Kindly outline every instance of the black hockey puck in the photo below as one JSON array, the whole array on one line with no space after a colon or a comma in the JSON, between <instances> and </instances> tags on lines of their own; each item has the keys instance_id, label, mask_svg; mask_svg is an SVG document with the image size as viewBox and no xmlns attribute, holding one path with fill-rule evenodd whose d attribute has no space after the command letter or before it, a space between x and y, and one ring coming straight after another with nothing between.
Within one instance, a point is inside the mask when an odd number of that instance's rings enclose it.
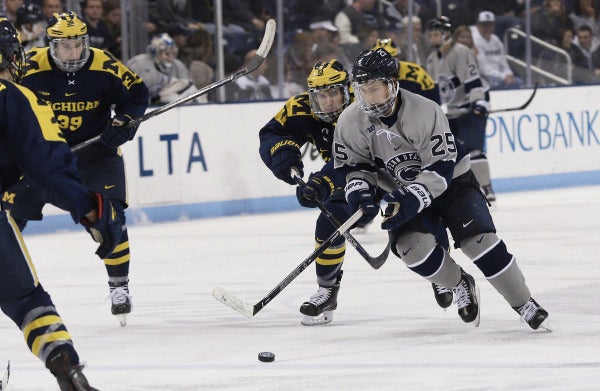
<instances>
[{"instance_id":1,"label":"black hockey puck","mask_svg":"<svg viewBox=\"0 0 600 391\"><path fill-rule=\"evenodd\" d=\"M258 357L259 361L264 362L273 362L275 359L275 354L271 352L260 352L258 355Z\"/></svg>"}]
</instances>

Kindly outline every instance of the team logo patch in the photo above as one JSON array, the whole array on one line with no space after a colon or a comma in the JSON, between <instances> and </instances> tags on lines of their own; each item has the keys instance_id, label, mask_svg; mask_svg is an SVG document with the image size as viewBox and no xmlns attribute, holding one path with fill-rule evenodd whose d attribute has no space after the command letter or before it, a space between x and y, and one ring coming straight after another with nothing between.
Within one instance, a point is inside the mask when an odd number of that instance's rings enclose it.
<instances>
[{"instance_id":1,"label":"team logo patch","mask_svg":"<svg viewBox=\"0 0 600 391\"><path fill-rule=\"evenodd\" d=\"M416 152L407 152L393 157L387 161L386 166L387 170L401 183L411 182L414 181L421 171L421 160Z\"/></svg>"},{"instance_id":2,"label":"team logo patch","mask_svg":"<svg viewBox=\"0 0 600 391\"><path fill-rule=\"evenodd\" d=\"M451 78L445 75L440 74L438 78L438 86L440 95L441 103L443 104L447 104L453 100L456 94L456 87L453 82Z\"/></svg>"}]
</instances>

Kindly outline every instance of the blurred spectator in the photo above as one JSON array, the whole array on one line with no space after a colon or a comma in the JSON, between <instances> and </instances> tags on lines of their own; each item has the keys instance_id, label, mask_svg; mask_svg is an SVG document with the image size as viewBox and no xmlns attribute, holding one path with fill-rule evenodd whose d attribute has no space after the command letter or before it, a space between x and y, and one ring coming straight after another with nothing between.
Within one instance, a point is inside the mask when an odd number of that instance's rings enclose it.
<instances>
[{"instance_id":1,"label":"blurred spectator","mask_svg":"<svg viewBox=\"0 0 600 391\"><path fill-rule=\"evenodd\" d=\"M104 3L104 21L108 30L115 41L116 47L112 53L115 57L120 58L122 57L122 53L121 46L122 42L121 25L121 15L120 0L109 0Z\"/></svg>"},{"instance_id":2,"label":"blurred spectator","mask_svg":"<svg viewBox=\"0 0 600 391\"><path fill-rule=\"evenodd\" d=\"M574 30L577 31L581 26L586 25L590 27L593 35L597 37L600 36L600 19L598 10L596 9L592 0L575 0L573 12L568 15L572 22Z\"/></svg>"},{"instance_id":3,"label":"blurred spectator","mask_svg":"<svg viewBox=\"0 0 600 391\"><path fill-rule=\"evenodd\" d=\"M291 44L288 48L285 54L285 74L286 82L292 84L289 90L300 92L304 91L306 88L306 75L310 73L313 65L312 46L313 48L313 38L310 33L300 32L295 35Z\"/></svg>"},{"instance_id":4,"label":"blurred spectator","mask_svg":"<svg viewBox=\"0 0 600 391\"><path fill-rule=\"evenodd\" d=\"M178 50L176 44L168 34L163 33L153 38L147 48L147 52L135 56L128 61L126 65L143 79L149 90L149 95L151 103L167 103L187 94L192 92L195 88L189 78L188 70L182 62L176 58Z\"/></svg>"},{"instance_id":5,"label":"blurred spectator","mask_svg":"<svg viewBox=\"0 0 600 391\"><path fill-rule=\"evenodd\" d=\"M46 45L45 40L46 30L45 32L46 23L43 17L40 7L32 3L30 4L22 4L17 11L15 25L15 27L20 34L21 39L21 43L26 51L34 47L43 47Z\"/></svg>"},{"instance_id":6,"label":"blurred spectator","mask_svg":"<svg viewBox=\"0 0 600 391\"><path fill-rule=\"evenodd\" d=\"M492 12L495 16L495 28L494 33L502 40L506 30L513 27L519 27L524 30L524 23L523 14L525 2L522 0L486 0L486 1L477 2L473 15L477 15L482 11L486 10Z\"/></svg>"},{"instance_id":7,"label":"blurred spectator","mask_svg":"<svg viewBox=\"0 0 600 391\"><path fill-rule=\"evenodd\" d=\"M422 20L417 16L413 15L412 26L413 31L412 34L412 61L420 65L424 65L427 57L432 50L422 30ZM400 53L400 59L404 61L408 61L408 55L410 51L408 45L408 38L410 33L409 28L409 17L405 16L402 20L402 27L398 33L398 37L396 39L396 33L390 30L393 41L399 43Z\"/></svg>"},{"instance_id":8,"label":"blurred spectator","mask_svg":"<svg viewBox=\"0 0 600 391\"><path fill-rule=\"evenodd\" d=\"M61 0L42 0L41 4L41 8L44 18L46 21L55 13L60 13L64 11L64 9L63 4Z\"/></svg>"},{"instance_id":9,"label":"blurred spectator","mask_svg":"<svg viewBox=\"0 0 600 391\"><path fill-rule=\"evenodd\" d=\"M522 79L514 75L507 61L505 50L502 41L493 33L494 29L495 15L489 11L483 11L479 13L477 22L475 26L470 27L474 44L477 48L478 52L477 59L481 76L488 82L491 88L498 88L521 87L523 83Z\"/></svg>"},{"instance_id":10,"label":"blurred spectator","mask_svg":"<svg viewBox=\"0 0 600 391\"><path fill-rule=\"evenodd\" d=\"M596 76L599 74L600 68L600 40L596 37L593 36L590 26L584 25L577 30L576 37L574 44L579 50L580 54L572 55L573 64L580 67L594 72Z\"/></svg>"},{"instance_id":11,"label":"blurred spectator","mask_svg":"<svg viewBox=\"0 0 600 391\"><path fill-rule=\"evenodd\" d=\"M343 49L340 45L340 39L337 27L328 19L317 17L311 22L309 26L313 40L313 45L312 49L313 55L313 63L320 61L327 61L334 58L341 62L345 69L351 69L354 61L346 55Z\"/></svg>"},{"instance_id":12,"label":"blurred spectator","mask_svg":"<svg viewBox=\"0 0 600 391\"><path fill-rule=\"evenodd\" d=\"M456 28L453 32L453 40L464 45L469 48L472 52L476 59L479 54L479 50L475 45L473 40L473 36L470 27L465 25L461 25Z\"/></svg>"},{"instance_id":13,"label":"blurred spectator","mask_svg":"<svg viewBox=\"0 0 600 391\"><path fill-rule=\"evenodd\" d=\"M542 7L531 13L531 31L534 36L554 45L559 45L561 39L560 32L566 28L572 28L572 23L565 11L561 0L545 0Z\"/></svg>"},{"instance_id":14,"label":"blurred spectator","mask_svg":"<svg viewBox=\"0 0 600 391\"><path fill-rule=\"evenodd\" d=\"M198 90L214 81L214 70L206 63L202 61L197 60L193 60L189 67L189 75L190 79ZM200 96L196 100L196 102L201 103L206 103L213 100L212 95L209 93Z\"/></svg>"},{"instance_id":15,"label":"blurred spectator","mask_svg":"<svg viewBox=\"0 0 600 391\"><path fill-rule=\"evenodd\" d=\"M187 68L192 60L186 61L185 56L186 56L183 49L188 46L188 39L194 31L202 31L192 29L181 23L176 22L170 24L167 28L167 33L175 42L178 48L178 59L182 61Z\"/></svg>"},{"instance_id":16,"label":"blurred spectator","mask_svg":"<svg viewBox=\"0 0 600 391\"><path fill-rule=\"evenodd\" d=\"M270 83L264 75L267 68L267 60L264 60L255 71L239 78L229 85L227 89L227 101L241 101L264 100L271 99ZM251 50L244 56L244 65L247 65L256 54L256 50Z\"/></svg>"},{"instance_id":17,"label":"blurred spectator","mask_svg":"<svg viewBox=\"0 0 600 391\"><path fill-rule=\"evenodd\" d=\"M16 20L16 13L20 6L24 4L24 0L4 0L4 9L3 16L7 18L12 24L15 24Z\"/></svg>"},{"instance_id":18,"label":"blurred spectator","mask_svg":"<svg viewBox=\"0 0 600 391\"><path fill-rule=\"evenodd\" d=\"M190 28L196 29L203 28L203 25L198 21L191 18L193 1L189 0L156 0L155 7L151 9L150 18L158 24L157 29L161 32L165 32L169 24L174 23L181 23Z\"/></svg>"},{"instance_id":19,"label":"blurred spectator","mask_svg":"<svg viewBox=\"0 0 600 391\"><path fill-rule=\"evenodd\" d=\"M399 30L405 27L404 18L408 18L409 14L409 0L396 0L386 7L384 13L386 17L387 21L388 28L394 28ZM420 5L415 0L413 3L413 16L418 16L420 9Z\"/></svg>"},{"instance_id":20,"label":"blurred spectator","mask_svg":"<svg viewBox=\"0 0 600 391\"><path fill-rule=\"evenodd\" d=\"M103 0L84 0L81 2L83 18L82 19L87 25L90 46L108 51L114 53L117 49L117 45L116 41L110 32L107 26L103 20Z\"/></svg>"},{"instance_id":21,"label":"blurred spectator","mask_svg":"<svg viewBox=\"0 0 600 391\"><path fill-rule=\"evenodd\" d=\"M358 44L360 41L359 36L366 29L369 28L376 30L383 30L385 27L385 20L374 8L376 0L352 0L351 4L345 7L335 16L334 23L338 29L340 36L340 42L342 45L353 44Z\"/></svg>"},{"instance_id":22,"label":"blurred spectator","mask_svg":"<svg viewBox=\"0 0 600 391\"><path fill-rule=\"evenodd\" d=\"M357 33L357 37L359 38L359 42L355 44L348 44L344 46L345 55L349 58L356 58L361 52L365 50L370 49L376 44L379 34L378 30L370 26L366 26Z\"/></svg>"},{"instance_id":23,"label":"blurred spectator","mask_svg":"<svg viewBox=\"0 0 600 391\"><path fill-rule=\"evenodd\" d=\"M188 67L190 66L192 61L196 60L208 63L214 60L214 52L212 36L205 30L196 30L186 37L185 45L180 47L180 52L179 59Z\"/></svg>"}]
</instances>

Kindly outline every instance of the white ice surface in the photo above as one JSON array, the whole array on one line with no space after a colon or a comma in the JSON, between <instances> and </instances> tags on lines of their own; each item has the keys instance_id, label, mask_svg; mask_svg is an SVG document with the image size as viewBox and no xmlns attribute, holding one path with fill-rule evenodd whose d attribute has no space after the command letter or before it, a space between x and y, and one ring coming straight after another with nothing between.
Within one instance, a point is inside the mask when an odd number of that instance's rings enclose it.
<instances>
[{"instance_id":1,"label":"white ice surface","mask_svg":"<svg viewBox=\"0 0 600 391\"><path fill-rule=\"evenodd\" d=\"M330 326L301 327L298 308L316 289L313 264L306 270L251 320L216 301L211 294L213 286L222 286L252 304L263 297L313 250L313 232L317 210L288 213L132 226L129 230L132 256L130 288L134 299L134 310L123 329L109 311L107 280L103 264L93 256L94 245L84 232L25 236L41 280L51 295L69 329L82 359L88 363L85 372L94 386L104 391L165 390L318 390L592 390L600 387L600 186L535 192L501 194L493 214L499 233L516 256L535 298L550 312L553 333L531 331L460 251L452 251L456 261L476 277L481 289L481 324L478 329L463 323L452 306L446 313L435 304L429 283L407 269L393 254L379 271L372 270L353 248L348 247L338 309ZM27 349L20 331L5 316L0 318L0 367L11 359L12 373L8 390L57 390L53 377ZM355 237L373 254L379 254L387 241L384 233L372 225L367 233ZM260 350L276 353L275 363L262 363L256 359Z\"/></svg>"}]
</instances>

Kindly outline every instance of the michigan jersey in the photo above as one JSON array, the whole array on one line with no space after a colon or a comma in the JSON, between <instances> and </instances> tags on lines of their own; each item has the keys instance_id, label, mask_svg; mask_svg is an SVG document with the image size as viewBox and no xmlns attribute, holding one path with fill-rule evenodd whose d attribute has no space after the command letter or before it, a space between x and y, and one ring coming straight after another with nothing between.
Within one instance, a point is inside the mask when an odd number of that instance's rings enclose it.
<instances>
[{"instance_id":1,"label":"michigan jersey","mask_svg":"<svg viewBox=\"0 0 600 391\"><path fill-rule=\"evenodd\" d=\"M440 104L440 94L434 80L426 71L423 67L416 63L404 61L399 61L399 85L400 87L409 91L423 96L433 101L438 104Z\"/></svg>"},{"instance_id":2,"label":"michigan jersey","mask_svg":"<svg viewBox=\"0 0 600 391\"><path fill-rule=\"evenodd\" d=\"M75 145L98 135L104 130L111 116L111 105L115 105L114 109L117 114L123 114L135 119L142 116L148 104L148 91L142 79L120 62L108 52L99 49L91 48L90 57L82 69L73 73L63 71L57 68L49 54L49 47L44 48L35 48L27 52L27 60L22 84L34 91L40 98L50 104L65 138L70 146Z\"/></svg>"},{"instance_id":3,"label":"michigan jersey","mask_svg":"<svg viewBox=\"0 0 600 391\"><path fill-rule=\"evenodd\" d=\"M0 112L3 119L0 123L0 186L3 192L17 181L19 176L23 174L33 179L42 186L52 191L63 199L69 207L76 222L80 221L84 214L95 208L95 204L92 200L87 189L78 178L75 160L67 146L49 106L42 102L28 89L3 79L0 83Z\"/></svg>"}]
</instances>

